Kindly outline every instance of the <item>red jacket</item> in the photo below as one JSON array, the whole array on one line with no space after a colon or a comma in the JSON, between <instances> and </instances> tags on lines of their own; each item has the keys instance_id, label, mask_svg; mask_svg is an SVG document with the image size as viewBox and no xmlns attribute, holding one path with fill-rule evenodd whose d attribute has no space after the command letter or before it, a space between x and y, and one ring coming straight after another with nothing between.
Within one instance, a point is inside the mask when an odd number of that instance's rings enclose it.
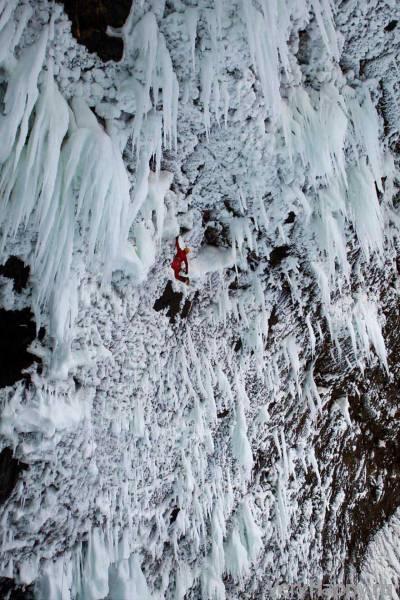
<instances>
[{"instance_id":1,"label":"red jacket","mask_svg":"<svg viewBox=\"0 0 400 600\"><path fill-rule=\"evenodd\" d=\"M178 237L176 240L176 253L171 264L172 269L174 270L176 274L179 274L182 268L182 262L185 266L185 272L188 273L188 264L187 255L185 251L181 249L178 242Z\"/></svg>"}]
</instances>

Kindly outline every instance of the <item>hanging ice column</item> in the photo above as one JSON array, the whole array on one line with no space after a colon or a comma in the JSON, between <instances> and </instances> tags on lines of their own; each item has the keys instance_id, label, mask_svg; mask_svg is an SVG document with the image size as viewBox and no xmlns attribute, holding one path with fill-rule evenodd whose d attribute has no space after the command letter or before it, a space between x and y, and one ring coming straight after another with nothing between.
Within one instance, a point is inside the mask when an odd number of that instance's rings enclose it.
<instances>
[{"instance_id":1,"label":"hanging ice column","mask_svg":"<svg viewBox=\"0 0 400 600\"><path fill-rule=\"evenodd\" d=\"M146 273L154 262L156 243L162 238L165 208L164 197L170 186L173 177L168 173L159 173L162 149L177 147L177 119L179 87L164 37L159 31L155 15L151 12L146 13L136 24L134 20L134 3L131 12L126 23L122 29L125 51L125 61L129 64L132 60L132 75L127 78L123 85L123 93L133 97L135 106L135 115L131 137L132 141L132 149L136 151L135 171L136 179L132 206L130 210L129 221L133 222L140 213L144 220L136 225L134 233L138 252L145 262ZM154 231L151 216L153 209L156 213L157 231ZM155 157L156 173L150 173L150 162Z\"/></svg>"},{"instance_id":2,"label":"hanging ice column","mask_svg":"<svg viewBox=\"0 0 400 600\"><path fill-rule=\"evenodd\" d=\"M177 139L177 117L179 88L178 83L164 37L159 31L156 19L152 12L147 12L138 23L134 24L134 4L131 13L122 31L125 45L125 59L128 63L132 59L132 76L127 79L124 84L125 93L131 88L135 103L135 116L132 137L132 141L139 158L143 155L149 159L154 155L159 166L161 158L161 141L166 148L176 147ZM158 96L161 89L161 97Z\"/></svg>"},{"instance_id":3,"label":"hanging ice column","mask_svg":"<svg viewBox=\"0 0 400 600\"><path fill-rule=\"evenodd\" d=\"M306 90L299 88L292 90L287 101L283 105L281 120L285 142L292 165L300 160L307 173L309 183L316 192L309 195L314 201L311 228L320 258L313 257L313 267L320 287L324 306L329 307L332 291L340 290L343 280L348 283L350 279L350 268L346 249L349 221L353 226L365 259L369 261L374 254L379 257L383 255L384 234L383 205L379 204L376 188L382 192L381 178L393 175L387 171L380 151L378 115L372 103L369 90L364 86L354 90L346 86L341 92L333 84L327 84L317 93L308 94ZM347 148L354 159L350 164L345 154Z\"/></svg>"},{"instance_id":4,"label":"hanging ice column","mask_svg":"<svg viewBox=\"0 0 400 600\"><path fill-rule=\"evenodd\" d=\"M159 32L154 15L149 12L131 31L129 18L124 30L127 52L140 54L135 62L132 89L137 103L133 139L138 154L137 177L133 204L130 198L130 184L120 152L81 98L72 101L72 112L53 81L51 63L46 74L42 73L48 37L48 28L44 30L37 42L22 53L18 61L7 59L10 71L4 102L5 112L0 121L0 133L4 142L0 151L0 191L2 198L0 209L0 222L2 229L1 247L3 251L10 236L15 236L21 226L37 233L32 264L32 275L37 282L36 295L37 313L52 300L51 329L58 345L69 344L77 306L77 269L85 269L101 275L102 281L108 282L115 267L127 270L139 281L145 277L148 266L143 264L127 242L130 227L148 194L149 160L155 154L160 164L162 140L166 148L176 144L178 86L164 38ZM74 258L76 248L84 249L84 264L79 266ZM162 92L162 112L158 111L160 88ZM162 226L160 210L158 222Z\"/></svg>"},{"instance_id":5,"label":"hanging ice column","mask_svg":"<svg viewBox=\"0 0 400 600\"><path fill-rule=\"evenodd\" d=\"M34 241L34 252L31 261L32 276L36 283L34 299L39 315L42 306L51 304L51 332L57 345L62 345L69 339L76 309L75 249L83 249L85 269L101 275L102 281L108 281L126 245L129 230L130 184L120 152L82 100L73 100L71 110L61 95L53 79L51 63L46 73L42 73L48 34L46 28L34 46L27 49L15 63L9 76L5 100L5 114L0 119L0 133L4 141L0 157L0 222L2 230L1 248L3 252L9 239L23 227Z\"/></svg>"},{"instance_id":6,"label":"hanging ice column","mask_svg":"<svg viewBox=\"0 0 400 600\"><path fill-rule=\"evenodd\" d=\"M279 116L280 98L280 83L279 64L278 45L284 61L286 62L287 49L285 36L286 32L279 28L277 7L275 2L261 2L261 12L256 9L252 2L242 0L242 7L252 62L257 69L263 92L267 109L273 118Z\"/></svg>"},{"instance_id":7,"label":"hanging ice column","mask_svg":"<svg viewBox=\"0 0 400 600\"><path fill-rule=\"evenodd\" d=\"M257 524L254 517L252 504L247 496L240 506L232 521L232 529L227 541L224 545L226 572L238 581L243 581L250 571L251 565L257 558L263 547L262 536L262 531Z\"/></svg>"},{"instance_id":8,"label":"hanging ice column","mask_svg":"<svg viewBox=\"0 0 400 600\"><path fill-rule=\"evenodd\" d=\"M176 146L177 134L177 117L179 88L178 83L164 37L159 30L155 16L152 12L146 13L139 22L134 23L134 3L127 21L122 30L124 41L126 63L132 60L132 77L127 80L125 86L132 84L132 90L135 97L136 109L133 136L133 143L140 149L140 138L143 126L145 129L145 117L153 111L158 112L160 101L162 105L162 122L163 130L162 137L164 146L170 148ZM154 149L158 150L158 138L154 144ZM161 98L159 98L159 90L161 90Z\"/></svg>"}]
</instances>

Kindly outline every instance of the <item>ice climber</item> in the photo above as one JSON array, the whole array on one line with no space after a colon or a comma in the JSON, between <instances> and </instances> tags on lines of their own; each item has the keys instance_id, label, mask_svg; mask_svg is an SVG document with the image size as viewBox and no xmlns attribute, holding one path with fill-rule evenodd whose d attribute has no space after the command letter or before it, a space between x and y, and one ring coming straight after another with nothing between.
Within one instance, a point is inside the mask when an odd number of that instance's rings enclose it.
<instances>
[{"instance_id":1,"label":"ice climber","mask_svg":"<svg viewBox=\"0 0 400 600\"><path fill-rule=\"evenodd\" d=\"M176 249L176 253L171 264L176 279L188 285L189 283L189 278L186 276L181 274L182 269L187 276L188 273L188 265L187 254L191 251L187 246L182 250L179 244L179 239L177 236L175 243Z\"/></svg>"}]
</instances>

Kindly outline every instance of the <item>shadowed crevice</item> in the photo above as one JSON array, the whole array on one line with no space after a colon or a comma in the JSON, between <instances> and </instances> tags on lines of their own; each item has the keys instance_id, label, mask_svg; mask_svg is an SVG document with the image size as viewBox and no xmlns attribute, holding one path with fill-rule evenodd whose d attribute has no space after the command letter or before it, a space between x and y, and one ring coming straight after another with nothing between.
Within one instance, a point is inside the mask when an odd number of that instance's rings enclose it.
<instances>
[{"instance_id":1,"label":"shadowed crevice","mask_svg":"<svg viewBox=\"0 0 400 600\"><path fill-rule=\"evenodd\" d=\"M22 471L28 468L28 465L19 461L13 457L12 449L8 448L4 448L0 454L0 504L3 504L10 496L15 486Z\"/></svg>"},{"instance_id":2,"label":"shadowed crevice","mask_svg":"<svg viewBox=\"0 0 400 600\"><path fill-rule=\"evenodd\" d=\"M40 359L29 352L28 347L36 337L36 326L33 318L33 314L29 308L25 308L21 310L10 310L0 309L0 363L2 366L0 370L0 388L13 385L18 381L25 378L23 371L36 362L40 362Z\"/></svg>"},{"instance_id":3,"label":"shadowed crevice","mask_svg":"<svg viewBox=\"0 0 400 600\"><path fill-rule=\"evenodd\" d=\"M19 293L26 288L30 274L30 270L29 266L26 266L22 260L15 256L10 256L5 263L6 264L0 266L0 275L13 280L13 288L15 292Z\"/></svg>"},{"instance_id":4,"label":"shadowed crevice","mask_svg":"<svg viewBox=\"0 0 400 600\"><path fill-rule=\"evenodd\" d=\"M168 282L161 297L157 299L153 307L157 311L168 309L166 316L170 318L171 323L174 323L176 317L180 311L181 303L183 296L183 294L179 292L174 292L171 281Z\"/></svg>"},{"instance_id":5,"label":"shadowed crevice","mask_svg":"<svg viewBox=\"0 0 400 600\"><path fill-rule=\"evenodd\" d=\"M120 61L123 56L123 42L121 38L108 36L106 32L108 26L115 28L119 28L123 26L129 14L133 0L57 0L63 5L68 16L72 23L72 33L78 42L86 47L89 51L97 54L102 61Z\"/></svg>"},{"instance_id":6,"label":"shadowed crevice","mask_svg":"<svg viewBox=\"0 0 400 600\"><path fill-rule=\"evenodd\" d=\"M34 593L33 586L18 586L13 579L5 577L0 577L0 596L1 600L34 600Z\"/></svg>"}]
</instances>

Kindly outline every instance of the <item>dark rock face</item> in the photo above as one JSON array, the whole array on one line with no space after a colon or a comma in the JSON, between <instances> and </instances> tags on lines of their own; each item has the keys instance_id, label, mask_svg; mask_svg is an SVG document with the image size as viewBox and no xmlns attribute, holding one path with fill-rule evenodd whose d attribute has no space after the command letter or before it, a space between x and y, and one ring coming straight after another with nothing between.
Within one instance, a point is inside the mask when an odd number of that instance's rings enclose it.
<instances>
[{"instance_id":1,"label":"dark rock face","mask_svg":"<svg viewBox=\"0 0 400 600\"><path fill-rule=\"evenodd\" d=\"M180 511L180 508L176 506L175 506L171 512L170 519L170 524L173 524L176 520Z\"/></svg>"},{"instance_id":2,"label":"dark rock face","mask_svg":"<svg viewBox=\"0 0 400 600\"><path fill-rule=\"evenodd\" d=\"M22 260L14 256L10 256L4 265L0 265L0 275L14 280L13 288L15 292L19 293L26 288L28 281L30 273L30 268L24 264Z\"/></svg>"},{"instance_id":3,"label":"dark rock face","mask_svg":"<svg viewBox=\"0 0 400 600\"><path fill-rule=\"evenodd\" d=\"M371 281L380 282L382 309L386 322L383 331L387 352L389 375L377 360L360 370L350 343L343 343L341 356L333 346L326 327L323 331L323 342L318 344L314 359L310 359L315 383L327 399L317 419L315 432L308 443L314 447L316 460L319 467L319 476L310 469L306 472L300 495L300 506L310 505L321 520L321 567L324 584L337 585L339 571L346 584L354 583L354 577L362 568L368 544L400 507L400 404L398 395L400 338L400 307L394 286L398 274L389 269L382 271L370 270ZM289 305L294 319L296 312L289 296L285 302L274 307L270 319L270 344L279 343L283 331L290 327L287 317ZM261 446L254 453L253 479L265 486L274 463ZM290 413L286 415L285 433L295 447L307 428L306 414L299 411L295 418ZM317 506L320 501L321 480L323 485L329 482L329 503L326 511L320 518ZM351 425L346 426L340 404L345 397L348 402L348 411Z\"/></svg>"},{"instance_id":4,"label":"dark rock face","mask_svg":"<svg viewBox=\"0 0 400 600\"><path fill-rule=\"evenodd\" d=\"M230 237L228 228L226 224L214 221L212 225L207 226L204 232L204 239L206 244L210 246L219 247L228 247L230 244Z\"/></svg>"},{"instance_id":5,"label":"dark rock face","mask_svg":"<svg viewBox=\"0 0 400 600\"><path fill-rule=\"evenodd\" d=\"M288 245L284 245L275 248L271 251L270 258L270 266L273 268L279 265L289 254L290 249Z\"/></svg>"},{"instance_id":6,"label":"dark rock face","mask_svg":"<svg viewBox=\"0 0 400 600\"><path fill-rule=\"evenodd\" d=\"M388 23L389 24L385 27L385 31L388 32L390 32L394 30L397 26L398 22L397 20L393 20Z\"/></svg>"},{"instance_id":7,"label":"dark rock face","mask_svg":"<svg viewBox=\"0 0 400 600\"><path fill-rule=\"evenodd\" d=\"M91 52L96 53L104 61L121 61L123 54L123 44L122 39L114 37L110 37L106 32L108 26L115 28L121 27L125 23L130 11L132 0L62 0L65 10L69 17L72 23L72 32L77 41L83 45Z\"/></svg>"},{"instance_id":8,"label":"dark rock face","mask_svg":"<svg viewBox=\"0 0 400 600\"><path fill-rule=\"evenodd\" d=\"M235 343L234 347L234 351L237 352L238 352L242 349L243 345L241 338L239 338Z\"/></svg>"},{"instance_id":9,"label":"dark rock face","mask_svg":"<svg viewBox=\"0 0 400 600\"><path fill-rule=\"evenodd\" d=\"M2 366L0 373L0 387L4 387L12 385L25 377L23 371L39 359L29 352L27 348L36 337L36 326L33 318L33 314L29 308L25 308L19 311L0 309L0 362Z\"/></svg>"},{"instance_id":10,"label":"dark rock face","mask_svg":"<svg viewBox=\"0 0 400 600\"><path fill-rule=\"evenodd\" d=\"M32 312L28 307L21 310L6 310L0 307L0 362L1 366L0 373L0 387L9 386L28 376L22 372L35 362L40 362L38 358L28 352L27 348L36 337L36 328ZM15 256L10 256L4 264L0 266L0 275L13 280L13 288L15 292L20 293L25 289L28 284L30 269L22 260ZM39 339L43 339L45 332L44 328L40 328Z\"/></svg>"},{"instance_id":11,"label":"dark rock face","mask_svg":"<svg viewBox=\"0 0 400 600\"><path fill-rule=\"evenodd\" d=\"M27 468L28 466L14 458L11 448L4 448L0 454L0 504L3 504L11 494L16 484L21 472ZM0 591L1 589L1 583L0 585Z\"/></svg>"},{"instance_id":12,"label":"dark rock face","mask_svg":"<svg viewBox=\"0 0 400 600\"><path fill-rule=\"evenodd\" d=\"M330 421L326 421L321 430L316 449L321 463L328 470L333 459L332 448L340 453L341 459L336 461L333 469L332 498L341 490L344 494L343 502L336 514L333 510L328 514L324 530L324 549L327 560L334 553L339 539L346 545L346 567L360 568L365 550L373 535L381 528L400 506L400 408L398 398L398 383L400 372L398 359L400 348L399 320L400 308L390 302L386 307L386 325L384 333L388 353L389 377L381 366L366 368L363 374L353 370L349 370L342 364L343 376L334 383L331 393L330 411L336 399L347 395L352 429L344 434L339 442ZM316 382L323 386L333 375L331 360L323 350L316 362Z\"/></svg>"},{"instance_id":13,"label":"dark rock face","mask_svg":"<svg viewBox=\"0 0 400 600\"><path fill-rule=\"evenodd\" d=\"M15 584L14 580L4 577L0 577L0 596L2 600L34 600L33 586L20 587Z\"/></svg>"}]
</instances>

